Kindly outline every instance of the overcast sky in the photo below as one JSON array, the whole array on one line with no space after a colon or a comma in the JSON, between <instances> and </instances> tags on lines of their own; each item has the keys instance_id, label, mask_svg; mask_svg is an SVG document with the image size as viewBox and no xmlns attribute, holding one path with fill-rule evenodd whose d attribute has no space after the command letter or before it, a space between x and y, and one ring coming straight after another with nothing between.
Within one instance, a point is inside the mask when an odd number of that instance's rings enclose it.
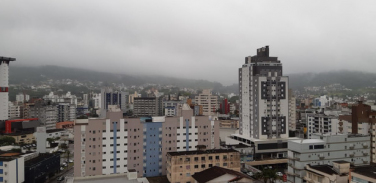
<instances>
[{"instance_id":1,"label":"overcast sky","mask_svg":"<svg viewBox=\"0 0 376 183\"><path fill-rule=\"evenodd\" d=\"M0 2L0 56L16 57L17 61L11 65L56 65L130 74L154 74L186 78L218 81L226 85L237 82L237 70L244 62L244 57L256 54L257 48L269 45L271 56L278 56L284 66L284 73L318 72L343 69L375 72L376 45L376 1L300 1L275 0L271 1L248 1L235 0L221 1L217 0L209 1L195 0L183 1L164 1L160 0L144 1L139 0L131 1L96 1L92 0L82 1L29 1L5 0Z\"/></svg>"}]
</instances>

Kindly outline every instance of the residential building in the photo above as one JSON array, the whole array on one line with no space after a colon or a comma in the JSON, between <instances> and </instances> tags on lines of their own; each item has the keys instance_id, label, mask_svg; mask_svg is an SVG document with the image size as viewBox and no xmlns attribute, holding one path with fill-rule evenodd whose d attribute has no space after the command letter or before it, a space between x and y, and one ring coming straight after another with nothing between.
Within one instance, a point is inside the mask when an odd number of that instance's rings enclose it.
<instances>
[{"instance_id":1,"label":"residential building","mask_svg":"<svg viewBox=\"0 0 376 183\"><path fill-rule=\"evenodd\" d=\"M307 114L307 138L311 140L312 135L316 133L327 134L347 134L347 130L343 128L344 127L340 128L339 121L339 120L337 116L330 116L323 114L317 113L313 113L311 114Z\"/></svg>"},{"instance_id":2,"label":"residential building","mask_svg":"<svg viewBox=\"0 0 376 183\"><path fill-rule=\"evenodd\" d=\"M92 105L94 106L91 106L95 109L100 109L101 105L101 100L102 96L101 98L101 93L93 93L92 96L93 103Z\"/></svg>"},{"instance_id":3,"label":"residential building","mask_svg":"<svg viewBox=\"0 0 376 183\"><path fill-rule=\"evenodd\" d=\"M376 112L372 110L370 105L365 104L361 101L359 101L358 104L352 106L351 108L352 112L351 115L341 115L339 116L340 124L344 127L343 131L348 130L348 133L359 134L367 135L371 135L371 146L372 152L371 150L372 155L371 158L373 163L376 163Z\"/></svg>"},{"instance_id":4,"label":"residential building","mask_svg":"<svg viewBox=\"0 0 376 183\"><path fill-rule=\"evenodd\" d=\"M20 116L21 113L20 112L20 105L19 105L15 102L10 102L9 100L8 107L8 119L11 119L20 118L21 114Z\"/></svg>"},{"instance_id":5,"label":"residential building","mask_svg":"<svg viewBox=\"0 0 376 183\"><path fill-rule=\"evenodd\" d=\"M49 153L38 153L40 154L36 157L29 160L25 161L24 165L25 177L25 183L39 183L43 182L52 175L58 173L60 170L60 154L56 153L51 154Z\"/></svg>"},{"instance_id":6,"label":"residential building","mask_svg":"<svg viewBox=\"0 0 376 183\"><path fill-rule=\"evenodd\" d=\"M72 121L76 119L76 106L69 103L58 103L57 106L57 122L70 121ZM55 125L56 127L56 122Z\"/></svg>"},{"instance_id":7,"label":"residential building","mask_svg":"<svg viewBox=\"0 0 376 183\"><path fill-rule=\"evenodd\" d=\"M289 103L288 107L289 105L288 120L289 130L292 131L296 131L296 99L291 89L289 89L288 96Z\"/></svg>"},{"instance_id":8,"label":"residential building","mask_svg":"<svg viewBox=\"0 0 376 183\"><path fill-rule=\"evenodd\" d=\"M134 102L134 98L142 97L141 96L141 94L138 94L135 90L134 94L130 94L129 97L128 103L131 104L135 103Z\"/></svg>"},{"instance_id":9,"label":"residential building","mask_svg":"<svg viewBox=\"0 0 376 183\"><path fill-rule=\"evenodd\" d=\"M0 154L0 182L13 183L21 183L25 181L24 168L24 157L19 153L8 152Z\"/></svg>"},{"instance_id":10,"label":"residential building","mask_svg":"<svg viewBox=\"0 0 376 183\"><path fill-rule=\"evenodd\" d=\"M139 98L134 98L134 104L133 115L136 116L142 117L143 116L163 116L163 111L162 107L163 103L162 97L137 97Z\"/></svg>"},{"instance_id":11,"label":"residential building","mask_svg":"<svg viewBox=\"0 0 376 183\"><path fill-rule=\"evenodd\" d=\"M269 57L269 47L267 46L257 49L257 55L253 56L249 56L245 58L245 62L239 70L239 91L240 95L239 118L240 124L239 129L239 133L233 134L226 139L226 144L237 144L242 143L254 148L254 156L256 160L267 158L283 158L287 156L287 142L290 138L288 128L289 112L288 87L289 81L288 77L283 75L282 68L282 64L278 57Z\"/></svg>"},{"instance_id":12,"label":"residential building","mask_svg":"<svg viewBox=\"0 0 376 183\"><path fill-rule=\"evenodd\" d=\"M192 176L197 183L225 183L229 182L244 183L251 183L255 180L251 177L238 171L236 171L222 167L214 166L214 167L198 172L193 175Z\"/></svg>"},{"instance_id":13,"label":"residential building","mask_svg":"<svg viewBox=\"0 0 376 183\"><path fill-rule=\"evenodd\" d=\"M57 95L56 95L52 92L50 92L49 95L46 95L42 98L47 101L51 101L53 103L69 103L73 105L77 106L77 98L76 96L71 94L71 92L67 92L66 94L61 96Z\"/></svg>"},{"instance_id":14,"label":"residential building","mask_svg":"<svg viewBox=\"0 0 376 183\"><path fill-rule=\"evenodd\" d=\"M220 105L221 114L229 114L230 110L229 111L230 105L229 107L228 99L226 98L224 99L223 99L222 103Z\"/></svg>"},{"instance_id":15,"label":"residential building","mask_svg":"<svg viewBox=\"0 0 376 183\"><path fill-rule=\"evenodd\" d=\"M195 96L195 104L198 105L202 105L203 107L203 115L208 116L213 116L216 114L216 110L219 109L218 102L218 96L213 95L211 89L204 89L201 94L200 94L197 96Z\"/></svg>"},{"instance_id":16,"label":"residential building","mask_svg":"<svg viewBox=\"0 0 376 183\"><path fill-rule=\"evenodd\" d=\"M304 169L307 164L310 164L311 166L318 165L322 165L327 164L333 166L333 161L341 160L350 162L354 166L368 165L370 162L370 137L366 135L341 135L319 134L314 134L311 139L292 140L288 141L288 179L290 182L299 183L304 182L304 176L306 176L306 172Z\"/></svg>"},{"instance_id":17,"label":"residential building","mask_svg":"<svg viewBox=\"0 0 376 183\"><path fill-rule=\"evenodd\" d=\"M338 161L334 161L332 162L333 166L325 164L326 165L306 165L305 170L307 172L303 179L307 181L307 182L311 182L330 183L348 183L349 179L350 167L350 163L346 161L340 161L342 160Z\"/></svg>"},{"instance_id":18,"label":"residential building","mask_svg":"<svg viewBox=\"0 0 376 183\"><path fill-rule=\"evenodd\" d=\"M240 124L239 133L242 137L257 139L269 139L288 138L288 119L289 114L288 107L288 86L289 82L287 76L283 76L282 69L282 64L278 59L278 57L269 57L269 47L267 46L256 50L258 55L246 57L245 63L239 70L239 82L240 104Z\"/></svg>"},{"instance_id":19,"label":"residential building","mask_svg":"<svg viewBox=\"0 0 376 183\"><path fill-rule=\"evenodd\" d=\"M20 93L16 95L16 102L18 102L22 103L27 102L30 100L30 96L26 94Z\"/></svg>"},{"instance_id":20,"label":"residential building","mask_svg":"<svg viewBox=\"0 0 376 183\"><path fill-rule=\"evenodd\" d=\"M178 107L182 105L183 105L183 101L177 100L173 101L169 100L167 101L163 101L164 115L165 116L173 116L177 115Z\"/></svg>"},{"instance_id":21,"label":"residential building","mask_svg":"<svg viewBox=\"0 0 376 183\"><path fill-rule=\"evenodd\" d=\"M160 116L156 117L130 118L123 118L122 111L116 106L110 106L105 119L75 119L74 130L74 147L75 155L74 159L75 163L74 172L75 177L81 177L117 173L125 173L132 169L136 171L139 177L145 177L162 175L166 175L166 156L167 152L182 151L190 151L197 150L197 145L202 145L209 149L219 148L219 128L218 121L215 121L207 116L193 116L193 110L186 104L179 108L179 116L169 117Z\"/></svg>"},{"instance_id":22,"label":"residential building","mask_svg":"<svg viewBox=\"0 0 376 183\"><path fill-rule=\"evenodd\" d=\"M103 88L101 91L101 108L100 106L101 112L101 117L105 117L107 109L108 110L108 105L118 105L119 107L122 111L124 114L127 110L126 105L128 102L128 92L114 91L110 88Z\"/></svg>"},{"instance_id":23,"label":"residential building","mask_svg":"<svg viewBox=\"0 0 376 183\"><path fill-rule=\"evenodd\" d=\"M29 118L38 118L43 126L45 126L48 130L50 129L54 129L56 128L56 124L58 121L58 109L57 105L53 104L50 103L52 102L46 102L42 100L38 100L33 103L29 104Z\"/></svg>"},{"instance_id":24,"label":"residential building","mask_svg":"<svg viewBox=\"0 0 376 183\"><path fill-rule=\"evenodd\" d=\"M167 152L167 176L168 180L172 183L183 182L195 182L195 180L192 176L194 174L216 166L219 167L223 167L240 173L240 154L238 151L231 149L212 149L210 150L197 150L193 151L171 152Z\"/></svg>"},{"instance_id":25,"label":"residential building","mask_svg":"<svg viewBox=\"0 0 376 183\"><path fill-rule=\"evenodd\" d=\"M9 63L16 60L15 58L11 58L5 57L0 56L0 121L4 121L8 119L8 105L9 97L8 93L9 81Z\"/></svg>"},{"instance_id":26,"label":"residential building","mask_svg":"<svg viewBox=\"0 0 376 183\"><path fill-rule=\"evenodd\" d=\"M329 107L331 105L332 99L332 98L325 95L321 96L318 98L313 99L313 106L316 107L322 108Z\"/></svg>"}]
</instances>

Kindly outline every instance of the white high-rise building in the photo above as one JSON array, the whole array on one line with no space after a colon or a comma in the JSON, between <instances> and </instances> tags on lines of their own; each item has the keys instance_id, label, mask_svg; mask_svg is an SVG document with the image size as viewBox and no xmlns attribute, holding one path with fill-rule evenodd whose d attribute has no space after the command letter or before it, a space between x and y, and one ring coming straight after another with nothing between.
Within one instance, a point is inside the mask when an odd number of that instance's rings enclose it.
<instances>
[{"instance_id":1,"label":"white high-rise building","mask_svg":"<svg viewBox=\"0 0 376 183\"><path fill-rule=\"evenodd\" d=\"M20 93L16 95L16 101L19 102L23 102L25 101L23 100L28 101L30 100L30 96L26 94L25 95L22 93Z\"/></svg>"},{"instance_id":2,"label":"white high-rise building","mask_svg":"<svg viewBox=\"0 0 376 183\"><path fill-rule=\"evenodd\" d=\"M9 77L9 65L10 61L14 61L16 60L15 58L11 58L3 57L0 56L0 121L3 121L8 119L8 105L9 97L8 93Z\"/></svg>"},{"instance_id":3,"label":"white high-rise building","mask_svg":"<svg viewBox=\"0 0 376 183\"><path fill-rule=\"evenodd\" d=\"M283 76L282 69L282 64L278 59L278 57L269 57L269 46L257 49L257 56L249 56L245 58L245 62L239 70L240 115L240 123L239 134L244 137L254 139L266 140L271 139L288 138L289 101L288 100L288 88L289 80L287 76Z\"/></svg>"}]
</instances>

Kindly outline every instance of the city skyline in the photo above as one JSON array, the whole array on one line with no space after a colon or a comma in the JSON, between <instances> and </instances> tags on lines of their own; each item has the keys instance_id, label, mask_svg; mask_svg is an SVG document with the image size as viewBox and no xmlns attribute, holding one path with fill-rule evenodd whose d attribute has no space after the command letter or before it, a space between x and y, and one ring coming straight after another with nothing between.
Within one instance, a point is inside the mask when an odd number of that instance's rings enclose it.
<instances>
[{"instance_id":1,"label":"city skyline","mask_svg":"<svg viewBox=\"0 0 376 183\"><path fill-rule=\"evenodd\" d=\"M156 74L177 77L218 81L226 85L235 84L237 79L236 68L244 59L243 55L248 55L261 45L270 45L274 51L270 55L278 55L284 62L285 73L317 72L343 69L373 72L372 68L368 66L376 55L372 51L372 44L375 40L374 32L376 27L372 20L376 13L371 9L374 2L344 2L340 1L320 2L301 2L297 1L277 2L273 1L255 2L229 2L207 1L198 3L192 2L179 2L163 1L146 3L142 2L120 2L106 3L92 2L32 3L12 1L13 2L2 2L0 8L0 22L2 22L0 50L0 55L16 57L23 62L17 62L13 65L50 65L69 66L94 70L105 70L109 72L132 74ZM182 72L183 68L194 68L194 72ZM207 75L207 67L217 71Z\"/></svg>"}]
</instances>

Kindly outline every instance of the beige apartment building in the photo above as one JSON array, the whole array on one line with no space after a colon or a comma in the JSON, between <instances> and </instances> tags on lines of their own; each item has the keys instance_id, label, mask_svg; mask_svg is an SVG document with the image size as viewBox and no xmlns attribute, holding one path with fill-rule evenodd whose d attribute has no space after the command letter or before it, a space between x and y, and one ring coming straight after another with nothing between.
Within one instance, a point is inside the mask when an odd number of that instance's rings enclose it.
<instances>
[{"instance_id":1,"label":"beige apartment building","mask_svg":"<svg viewBox=\"0 0 376 183\"><path fill-rule=\"evenodd\" d=\"M204 89L200 95L195 97L195 104L198 105L202 105L203 115L207 116L214 115L216 114L216 110L219 108L218 105L218 97L213 95L212 94L211 89Z\"/></svg>"},{"instance_id":2,"label":"beige apartment building","mask_svg":"<svg viewBox=\"0 0 376 183\"><path fill-rule=\"evenodd\" d=\"M167 176L168 180L172 183L184 183L189 182L193 183L196 180L191 176L194 174L215 166L221 167L240 172L240 154L238 151L231 149L213 149L209 150L184 151L180 152L167 152Z\"/></svg>"}]
</instances>

